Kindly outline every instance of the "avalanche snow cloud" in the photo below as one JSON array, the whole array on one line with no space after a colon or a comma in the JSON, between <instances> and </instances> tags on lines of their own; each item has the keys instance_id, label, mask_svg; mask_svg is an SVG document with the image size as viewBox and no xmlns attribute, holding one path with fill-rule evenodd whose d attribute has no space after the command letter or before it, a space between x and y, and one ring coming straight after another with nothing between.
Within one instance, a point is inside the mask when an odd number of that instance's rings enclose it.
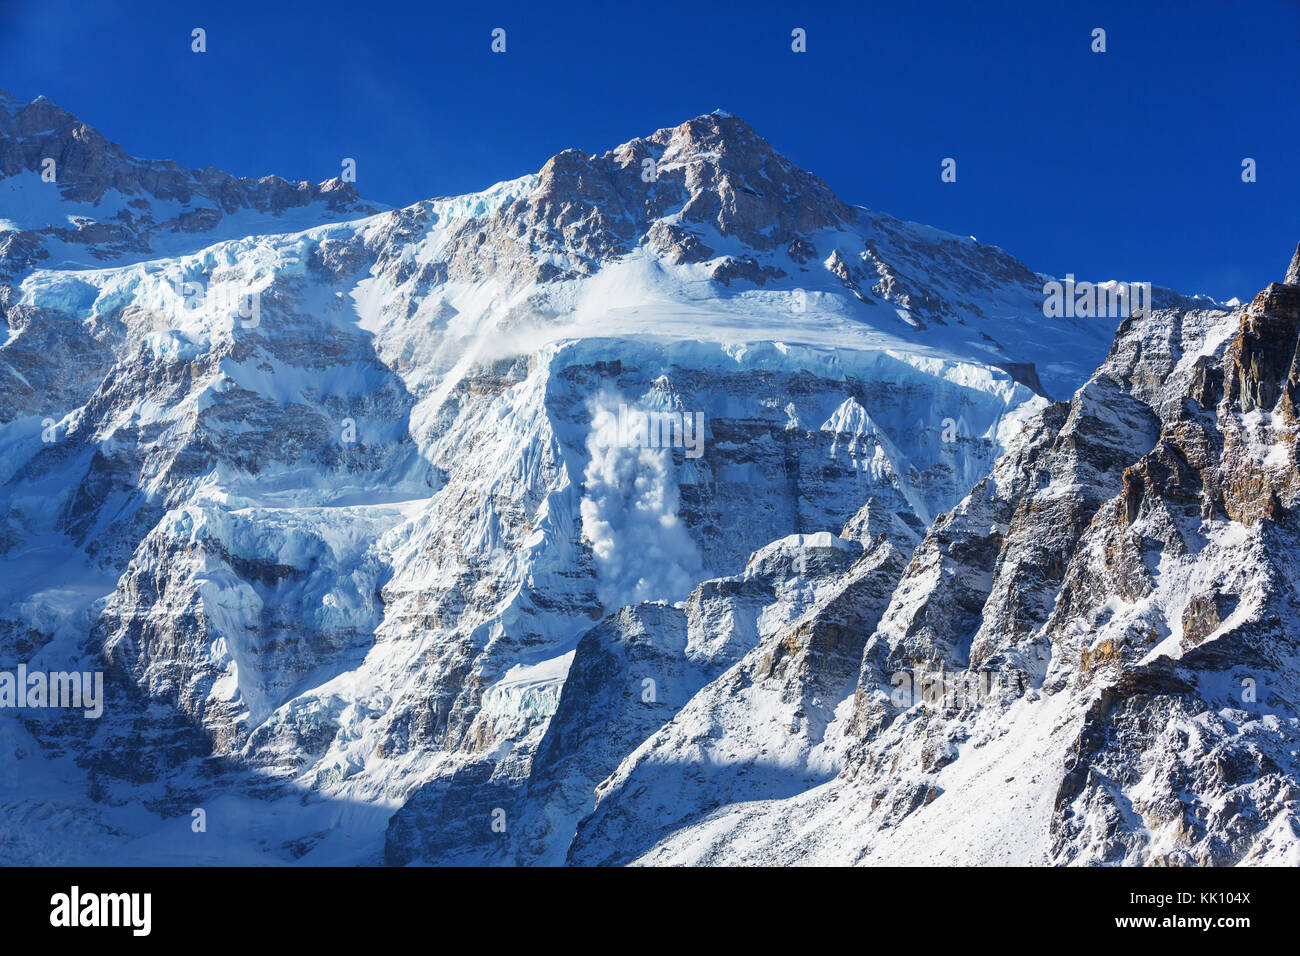
<instances>
[{"instance_id":1,"label":"avalanche snow cloud","mask_svg":"<svg viewBox=\"0 0 1300 956\"><path fill-rule=\"evenodd\" d=\"M680 502L669 426L662 428L658 415L680 418L682 412L633 410L633 418L640 418L640 434L628 426L628 406L621 397L604 394L591 398L587 407L592 425L587 441L588 461L584 474L584 496L579 507L584 539L590 546L596 563L598 596L607 611L643 601L684 599L701 577L702 561L698 548L678 516ZM685 430L678 426L677 435L685 450ZM694 429L694 416L687 412L686 419Z\"/></svg>"}]
</instances>

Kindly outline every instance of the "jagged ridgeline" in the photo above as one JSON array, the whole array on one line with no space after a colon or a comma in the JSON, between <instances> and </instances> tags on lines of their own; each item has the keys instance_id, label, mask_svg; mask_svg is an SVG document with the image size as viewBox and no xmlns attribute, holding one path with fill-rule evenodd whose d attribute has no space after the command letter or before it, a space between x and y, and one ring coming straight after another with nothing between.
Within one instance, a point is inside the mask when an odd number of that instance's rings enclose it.
<instances>
[{"instance_id":1,"label":"jagged ridgeline","mask_svg":"<svg viewBox=\"0 0 1300 956\"><path fill-rule=\"evenodd\" d=\"M596 155L569 149L535 172L478 193L385 210L340 180L295 184L138 160L44 98L24 105L0 93L0 561L0 669L104 675L101 716L54 706L0 707L0 844L14 862L573 863L767 861L1294 861L1291 629L1297 267L1244 309L1154 288L1146 310L1125 320L1044 316L1044 277L1000 249L845 203L737 118L718 111Z\"/></svg>"}]
</instances>

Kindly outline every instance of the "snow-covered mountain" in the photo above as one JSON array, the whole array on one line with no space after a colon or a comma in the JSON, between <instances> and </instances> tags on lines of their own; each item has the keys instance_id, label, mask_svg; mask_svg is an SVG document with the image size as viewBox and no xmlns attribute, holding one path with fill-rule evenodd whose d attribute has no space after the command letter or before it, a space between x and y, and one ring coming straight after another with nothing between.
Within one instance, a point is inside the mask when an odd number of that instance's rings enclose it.
<instances>
[{"instance_id":1,"label":"snow-covered mountain","mask_svg":"<svg viewBox=\"0 0 1300 956\"><path fill-rule=\"evenodd\" d=\"M692 806L690 787L673 764L673 741L688 734L711 756L726 738L685 710L606 778L567 858L574 862L696 862L1231 865L1300 863L1297 811L1297 620L1296 507L1300 478L1295 406L1300 379L1300 255L1298 248L1286 283L1269 285L1244 311L1162 311L1124 323L1107 360L1070 401L1045 408L961 505L936 521L913 556L866 646L855 690L843 701L844 753L837 778L791 795L753 792L751 801Z\"/></svg>"},{"instance_id":2,"label":"snow-covered mountain","mask_svg":"<svg viewBox=\"0 0 1300 956\"><path fill-rule=\"evenodd\" d=\"M934 819L935 833L984 821L968 857L996 859L994 827L1041 791L1065 794L1016 857L1045 862L1177 855L1137 803L1229 799L1217 780L1157 786L1142 775L1153 747L1107 737L1122 686L1157 695L1124 719L1228 742L1277 762L1243 770L1248 789L1286 804L1285 709L1224 716L1228 689L1196 689L1179 599L1196 595L1197 655L1251 641L1273 654L1260 686L1288 694L1284 617L1289 568L1263 541L1286 513L1295 450L1275 368L1291 293L1277 285L1242 311L1156 289L1154 312L1127 320L1113 346L1110 319L1043 317L1043 277L999 249L846 204L737 119L718 111L595 156L569 149L532 174L474 194L382 211L342 182L294 185L137 160L49 102L0 98L0 502L0 667L106 672L104 716L0 709L0 842L12 858L34 861L472 863L918 859L962 844L898 838L908 820ZM1004 695L959 713L889 703L891 670L937 665L1007 677ZM1263 860L1293 853L1276 809L1231 844ZM1095 519L1149 477L1152 488L1108 539ZM1189 832L1188 854L1224 860L1225 820ZM1179 530L1144 528L1142 506L1177 500ZM1192 530L1190 475L1219 494ZM1175 669L1192 690L1142 684L1141 668ZM998 760L1016 762L1029 783L992 780ZM1206 604L1212 566L1237 577ZM1249 511L1265 485L1278 494L1268 516ZM1230 349L1252 321L1265 342ZM1276 582L1258 601L1249 581Z\"/></svg>"}]
</instances>

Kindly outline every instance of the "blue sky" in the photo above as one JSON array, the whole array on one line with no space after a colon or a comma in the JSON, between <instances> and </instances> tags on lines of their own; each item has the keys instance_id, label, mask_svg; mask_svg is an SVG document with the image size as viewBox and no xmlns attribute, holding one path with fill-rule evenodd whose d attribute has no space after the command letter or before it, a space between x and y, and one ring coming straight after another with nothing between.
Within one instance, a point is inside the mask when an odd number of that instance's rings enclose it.
<instances>
[{"instance_id":1,"label":"blue sky","mask_svg":"<svg viewBox=\"0 0 1300 956\"><path fill-rule=\"evenodd\" d=\"M1185 291L1246 298L1281 276L1300 230L1300 0L1078 3L940 2L811 4L805 3L539 3L230 2L222 3L0 0L0 87L26 100L45 93L134 154L255 176L271 173L318 181L338 174L342 157L356 157L361 193L394 205L477 189L537 169L549 156L572 145L595 153L719 107L741 116L792 160L822 176L844 200L998 244L1040 271L1163 284ZM489 49L493 27L507 29L507 53L495 56ZM942 158L957 158L957 183L940 182ZM191 28L207 30L207 53L190 52ZM807 30L807 53L790 51L792 28ZM1242 158L1257 160L1258 182L1241 182ZM1091 30L1107 30L1107 53L1091 52Z\"/></svg>"}]
</instances>

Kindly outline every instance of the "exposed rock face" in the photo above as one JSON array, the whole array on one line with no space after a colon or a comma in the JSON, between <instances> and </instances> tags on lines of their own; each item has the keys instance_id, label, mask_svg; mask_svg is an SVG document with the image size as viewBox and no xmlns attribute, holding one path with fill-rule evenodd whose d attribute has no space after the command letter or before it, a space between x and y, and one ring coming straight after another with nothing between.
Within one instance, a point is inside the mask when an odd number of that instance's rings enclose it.
<instances>
[{"instance_id":1,"label":"exposed rock face","mask_svg":"<svg viewBox=\"0 0 1300 956\"><path fill-rule=\"evenodd\" d=\"M1059 709L1062 740L1044 730L1039 783L1052 791L1036 852L1058 860L1151 856L1150 837L1118 830L1103 853L1076 832L1111 812L1088 767L1114 781L1152 757L1135 735L1119 746L1095 728L1147 704L1186 729L1209 693L1194 667L1245 667L1234 636L1252 626L1261 695L1289 693L1274 641L1292 568L1281 555L1294 497L1295 287L1274 285L1242 313L1164 311L1126 321L1100 371L1063 404L1105 354L1109 333L1098 320L1063 321L1042 336L1042 279L1003 251L846 204L732 116L712 113L597 156L566 150L531 177L374 216L349 187L246 180L134 159L46 100L23 106L0 96L0 200L38 196L59 214L20 215L0 236L0 504L0 648L5 661L106 670L108 695L101 721L0 713L0 745L26 768L0 780L0 842L18 859L42 860L32 821L77 828L86 860L110 859L127 833L145 861L609 863L659 859L858 859L907 849L877 833L943 808L969 741L1018 741L1037 701ZM999 675L996 703L954 713L891 699L902 670ZM1202 820L1190 853L1268 856L1247 826ZM228 810L223 855L187 840L189 810L212 803ZM630 437L628 411L664 423L657 442ZM1175 636L1188 652L1165 672L1146 658ZM1287 724L1272 712L1259 744L1276 761ZM1195 570L1218 554L1233 554L1232 573ZM1279 763L1263 788L1286 804ZM188 284L206 292L197 309L177 299ZM40 181L41 160L54 157L58 179ZM230 820L266 820L251 837Z\"/></svg>"},{"instance_id":2,"label":"exposed rock face","mask_svg":"<svg viewBox=\"0 0 1300 956\"><path fill-rule=\"evenodd\" d=\"M568 852L567 862L581 866L630 863L660 840L722 805L789 796L830 778L839 767L846 714L840 706L854 686L865 637L874 628L904 567L904 556L882 536L836 581L832 589L796 620L758 642L751 651L706 686L622 761L596 788L593 812L583 821Z\"/></svg>"},{"instance_id":3,"label":"exposed rock face","mask_svg":"<svg viewBox=\"0 0 1300 956\"><path fill-rule=\"evenodd\" d=\"M754 647L787 631L806 609L824 598L863 551L859 544L826 534L791 537L754 553L741 575L703 582L680 607L656 603L626 607L586 632L576 647L559 702L529 763L497 766L491 776L495 789L473 788L452 804L438 792L436 808L422 790L393 817L388 836L388 858L395 863L414 858L561 864L579 821L593 809L596 786L618 766L620 759L667 722L729 666ZM479 845L466 848L459 820L487 821L498 806L511 824L498 835L484 825L468 829ZM422 835L423 848L411 840L412 831ZM412 816L420 818L418 829L410 825Z\"/></svg>"},{"instance_id":4,"label":"exposed rock face","mask_svg":"<svg viewBox=\"0 0 1300 956\"><path fill-rule=\"evenodd\" d=\"M787 247L807 234L854 224L858 217L820 179L792 165L740 119L724 114L711 114L630 142L597 158L571 148L557 155L543 167L528 193L505 202L486 222L467 222L449 236L447 277L472 279L504 272L520 284L594 273L605 260L630 253L641 242L649 242L655 253L676 264L711 262L711 277L727 284L730 278L746 274L760 285L765 275L785 276L778 268L761 269L753 259L717 258L698 233L702 227L761 253ZM565 263L561 273L552 262Z\"/></svg>"},{"instance_id":5,"label":"exposed rock face","mask_svg":"<svg viewBox=\"0 0 1300 956\"><path fill-rule=\"evenodd\" d=\"M1300 862L1300 792L1293 743L1300 724L1290 703L1300 688L1296 662L1297 426L1293 413L1299 304L1290 285L1274 284L1238 312L1159 312L1124 323L1105 364L1068 404L1050 407L1025 429L985 482L926 533L865 650L850 732L857 739L837 780L783 800L722 807L698 824L661 837L641 862L992 862L1220 865Z\"/></svg>"}]
</instances>

